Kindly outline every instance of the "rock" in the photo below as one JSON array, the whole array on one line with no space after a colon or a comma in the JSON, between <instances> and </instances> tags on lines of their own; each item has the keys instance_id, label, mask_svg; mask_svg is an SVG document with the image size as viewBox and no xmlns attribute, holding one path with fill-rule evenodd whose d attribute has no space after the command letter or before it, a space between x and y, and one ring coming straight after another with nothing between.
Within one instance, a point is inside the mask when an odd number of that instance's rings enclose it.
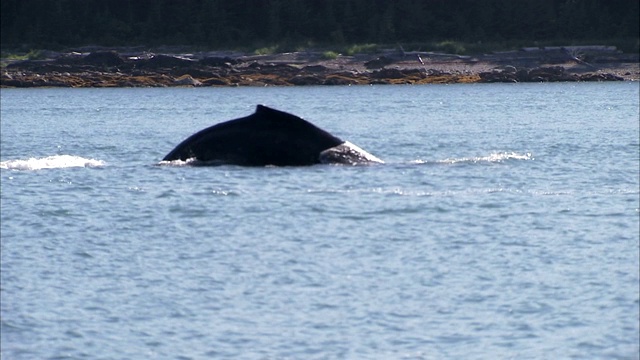
<instances>
[{"instance_id":1,"label":"rock","mask_svg":"<svg viewBox=\"0 0 640 360\"><path fill-rule=\"evenodd\" d=\"M561 81L565 80L565 68L558 66L552 67L543 67L531 69L527 74L528 78L526 79L521 79L521 81L538 82Z\"/></svg>"},{"instance_id":2,"label":"rock","mask_svg":"<svg viewBox=\"0 0 640 360\"><path fill-rule=\"evenodd\" d=\"M515 66L509 65L503 65L505 66L500 66L493 69L491 70L494 72L501 72L509 74L514 74L517 72L517 68Z\"/></svg>"},{"instance_id":3,"label":"rock","mask_svg":"<svg viewBox=\"0 0 640 360\"><path fill-rule=\"evenodd\" d=\"M306 72L315 73L322 73L327 71L329 69L325 66L321 65L309 65L311 66L306 66L302 68L302 71Z\"/></svg>"},{"instance_id":4,"label":"rock","mask_svg":"<svg viewBox=\"0 0 640 360\"><path fill-rule=\"evenodd\" d=\"M518 82L517 76L508 73L491 71L492 72L483 72L479 73L480 81L484 83L513 82Z\"/></svg>"},{"instance_id":5,"label":"rock","mask_svg":"<svg viewBox=\"0 0 640 360\"><path fill-rule=\"evenodd\" d=\"M323 83L323 85L353 85L358 84L356 83L358 82L353 79L344 76L336 75L331 75L327 77Z\"/></svg>"},{"instance_id":6,"label":"rock","mask_svg":"<svg viewBox=\"0 0 640 360\"><path fill-rule=\"evenodd\" d=\"M298 68L291 65L285 64L261 64L254 62L246 68L252 70L245 73L252 74L264 74L275 75L283 77L289 77L294 75L300 72Z\"/></svg>"},{"instance_id":7,"label":"rock","mask_svg":"<svg viewBox=\"0 0 640 360\"><path fill-rule=\"evenodd\" d=\"M482 82L488 83L497 82L548 82L571 81L578 81L579 79L576 75L567 73L564 67L557 66L552 67L542 67L530 69L520 69L514 72L512 69L506 67L503 69L494 69L489 72L483 72L479 73L481 83Z\"/></svg>"},{"instance_id":8,"label":"rock","mask_svg":"<svg viewBox=\"0 0 640 360\"><path fill-rule=\"evenodd\" d=\"M582 81L624 81L624 78L621 77L610 73L588 73L590 74L585 74L581 76L580 76L579 80Z\"/></svg>"},{"instance_id":9,"label":"rock","mask_svg":"<svg viewBox=\"0 0 640 360\"><path fill-rule=\"evenodd\" d=\"M435 69L428 69L425 75L430 76L435 76L450 75L450 74L444 71L439 70Z\"/></svg>"},{"instance_id":10,"label":"rock","mask_svg":"<svg viewBox=\"0 0 640 360\"><path fill-rule=\"evenodd\" d=\"M79 53L73 52L69 53L66 53L61 55L54 59L56 64L65 65L77 65L82 64L85 57L87 57Z\"/></svg>"},{"instance_id":11,"label":"rock","mask_svg":"<svg viewBox=\"0 0 640 360\"><path fill-rule=\"evenodd\" d=\"M229 67L238 63L238 61L234 59L227 57L207 57L202 59L197 62L201 65L205 66L222 67Z\"/></svg>"},{"instance_id":12,"label":"rock","mask_svg":"<svg viewBox=\"0 0 640 360\"><path fill-rule=\"evenodd\" d=\"M371 75L372 77L378 79L400 79L405 77L405 75L401 70L397 69L380 69L382 70L374 71Z\"/></svg>"},{"instance_id":13,"label":"rock","mask_svg":"<svg viewBox=\"0 0 640 360\"><path fill-rule=\"evenodd\" d=\"M324 83L324 79L320 77L312 75L296 75L288 80L288 82L294 85L321 85Z\"/></svg>"},{"instance_id":14,"label":"rock","mask_svg":"<svg viewBox=\"0 0 640 360\"><path fill-rule=\"evenodd\" d=\"M152 69L167 68L173 68L188 67L194 65L196 61L176 56L160 55L156 55L148 59L137 60L138 67L148 68Z\"/></svg>"},{"instance_id":15,"label":"rock","mask_svg":"<svg viewBox=\"0 0 640 360\"><path fill-rule=\"evenodd\" d=\"M222 86L229 85L229 82L224 80L224 79L213 77L215 78L209 78L202 81L202 84L206 86Z\"/></svg>"},{"instance_id":16,"label":"rock","mask_svg":"<svg viewBox=\"0 0 640 360\"><path fill-rule=\"evenodd\" d=\"M426 77L426 73L423 70L419 69L403 69L405 70L401 70L402 74L406 77L413 77L422 78Z\"/></svg>"},{"instance_id":17,"label":"rock","mask_svg":"<svg viewBox=\"0 0 640 360\"><path fill-rule=\"evenodd\" d=\"M393 59L389 58L385 56L381 56L373 60L365 62L364 64L367 69L380 69L384 67L393 63Z\"/></svg>"},{"instance_id":18,"label":"rock","mask_svg":"<svg viewBox=\"0 0 640 360\"><path fill-rule=\"evenodd\" d=\"M204 70L198 67L192 67L190 68L179 68L171 71L170 73L174 76L179 77L189 75L195 78L210 78L215 76L219 76L219 72L204 69Z\"/></svg>"},{"instance_id":19,"label":"rock","mask_svg":"<svg viewBox=\"0 0 640 360\"><path fill-rule=\"evenodd\" d=\"M386 85L390 84L390 82L386 80L382 79L371 79L369 82L370 85Z\"/></svg>"},{"instance_id":20,"label":"rock","mask_svg":"<svg viewBox=\"0 0 640 360\"><path fill-rule=\"evenodd\" d=\"M403 60L387 52L373 60L371 55L364 54L336 59L322 59L319 53L298 55L282 54L268 56L228 57L227 53L214 53L190 55L156 55L146 52L142 48L119 54L102 48L83 49L79 52L56 53L40 60L7 60L0 81L2 87L64 86L83 87L132 86L136 87L165 86L264 86L311 85L390 84L417 84L469 82L540 82L563 81L615 81L638 78L637 64L638 54L624 55L614 51L606 51L606 64L590 70L574 63L567 65L567 54L557 66L550 65L548 57L563 49L554 48L483 55L470 59L427 53L420 54L439 59L422 65L413 58ZM477 71L488 65L496 66L493 70L481 72ZM478 62L484 66L478 68L472 67Z\"/></svg>"},{"instance_id":21,"label":"rock","mask_svg":"<svg viewBox=\"0 0 640 360\"><path fill-rule=\"evenodd\" d=\"M185 75L173 81L174 85L183 86L201 86L202 84L201 82L193 78L193 77L189 75Z\"/></svg>"},{"instance_id":22,"label":"rock","mask_svg":"<svg viewBox=\"0 0 640 360\"><path fill-rule=\"evenodd\" d=\"M83 65L100 66L109 66L111 67L118 66L124 63L124 60L114 51L107 51L103 52L93 52L81 59Z\"/></svg>"}]
</instances>

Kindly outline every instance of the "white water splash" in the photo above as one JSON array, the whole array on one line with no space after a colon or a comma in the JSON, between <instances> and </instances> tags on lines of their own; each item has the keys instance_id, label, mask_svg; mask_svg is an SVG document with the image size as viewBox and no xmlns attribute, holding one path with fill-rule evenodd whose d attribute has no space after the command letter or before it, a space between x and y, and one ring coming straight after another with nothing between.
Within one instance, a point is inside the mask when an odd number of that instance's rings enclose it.
<instances>
[{"instance_id":1,"label":"white water splash","mask_svg":"<svg viewBox=\"0 0 640 360\"><path fill-rule=\"evenodd\" d=\"M413 163L420 164L425 164L429 163L434 164L446 164L469 163L500 163L509 160L535 160L531 153L527 153L521 154L514 152L498 152L487 155L489 156L475 157L449 158L442 160L431 161L417 160L413 161Z\"/></svg>"},{"instance_id":2,"label":"white water splash","mask_svg":"<svg viewBox=\"0 0 640 360\"><path fill-rule=\"evenodd\" d=\"M157 165L164 166L178 166L176 167L185 166L190 166L199 165L203 163L204 162L201 162L195 158L190 158L186 160L163 160L157 163Z\"/></svg>"},{"instance_id":3,"label":"white water splash","mask_svg":"<svg viewBox=\"0 0 640 360\"><path fill-rule=\"evenodd\" d=\"M60 168L83 167L100 167L105 165L105 161L85 158L79 156L67 155L56 155L42 158L31 158L24 160L20 159L14 160L9 160L0 162L0 169L25 170L30 170L53 169Z\"/></svg>"}]
</instances>

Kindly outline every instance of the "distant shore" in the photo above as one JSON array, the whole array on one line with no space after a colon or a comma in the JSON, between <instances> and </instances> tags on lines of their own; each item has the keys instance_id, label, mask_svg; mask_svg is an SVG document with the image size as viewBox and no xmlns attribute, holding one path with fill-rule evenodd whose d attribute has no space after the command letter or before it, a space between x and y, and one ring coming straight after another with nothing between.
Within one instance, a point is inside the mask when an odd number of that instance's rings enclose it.
<instances>
[{"instance_id":1,"label":"distant shore","mask_svg":"<svg viewBox=\"0 0 640 360\"><path fill-rule=\"evenodd\" d=\"M309 51L264 55L257 55L223 51L187 53L169 49L152 53L131 48L88 48L66 52L43 52L38 60L19 60L3 61L0 83L2 88L55 87L87 87L258 86L408 84L515 82L602 81L640 81L640 64L638 54L625 54L610 46L568 47L525 48L513 51L466 56L429 52L407 52L392 50L348 56L318 51Z\"/></svg>"}]
</instances>

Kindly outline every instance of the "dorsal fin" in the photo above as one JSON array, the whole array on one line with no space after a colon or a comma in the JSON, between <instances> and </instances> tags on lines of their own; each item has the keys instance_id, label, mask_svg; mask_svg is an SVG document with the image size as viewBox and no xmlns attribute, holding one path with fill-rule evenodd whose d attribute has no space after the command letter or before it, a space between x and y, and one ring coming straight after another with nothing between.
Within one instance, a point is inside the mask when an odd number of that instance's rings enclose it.
<instances>
[{"instance_id":1,"label":"dorsal fin","mask_svg":"<svg viewBox=\"0 0 640 360\"><path fill-rule=\"evenodd\" d=\"M276 110L261 104L258 104L256 107L255 113L259 113L274 112L278 112L278 110Z\"/></svg>"}]
</instances>

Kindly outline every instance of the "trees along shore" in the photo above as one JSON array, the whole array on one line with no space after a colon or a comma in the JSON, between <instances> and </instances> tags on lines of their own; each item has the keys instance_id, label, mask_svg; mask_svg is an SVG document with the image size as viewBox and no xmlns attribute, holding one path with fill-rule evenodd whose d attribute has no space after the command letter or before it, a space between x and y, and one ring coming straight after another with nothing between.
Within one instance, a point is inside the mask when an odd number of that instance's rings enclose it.
<instances>
[{"instance_id":1,"label":"trees along shore","mask_svg":"<svg viewBox=\"0 0 640 360\"><path fill-rule=\"evenodd\" d=\"M430 0L294 0L255 1L251 0L134 0L28 0L3 0L0 4L0 36L3 50L24 47L47 49L59 49L83 45L132 46L186 45L211 49L270 48L275 51L292 51L304 46L359 44L405 44L406 50L418 50L424 43L450 44L450 52L462 53L474 51L455 44L473 44L481 49L481 44L508 44L517 40L521 43L571 45L593 40L616 46L626 52L638 50L639 4L637 0L462 0L452 1Z\"/></svg>"}]
</instances>

